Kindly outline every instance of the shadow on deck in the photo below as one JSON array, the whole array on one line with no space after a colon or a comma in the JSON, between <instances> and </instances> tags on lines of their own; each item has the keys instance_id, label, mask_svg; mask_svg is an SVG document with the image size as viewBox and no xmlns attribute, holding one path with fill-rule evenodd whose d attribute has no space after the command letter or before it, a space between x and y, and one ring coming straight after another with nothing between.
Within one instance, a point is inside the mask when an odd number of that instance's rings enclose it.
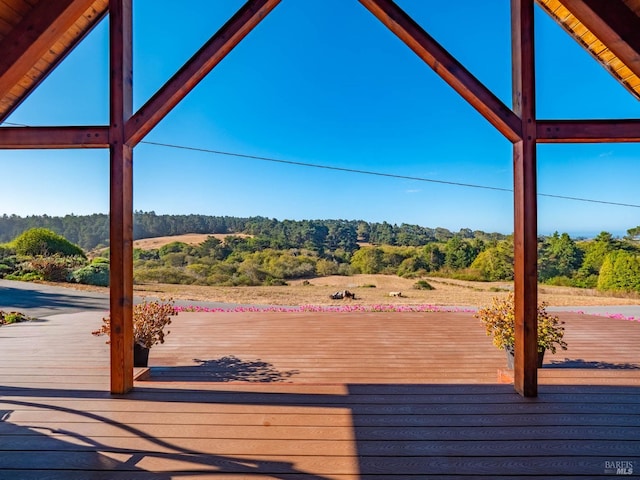
<instances>
[{"instance_id":1,"label":"shadow on deck","mask_svg":"<svg viewBox=\"0 0 640 480\"><path fill-rule=\"evenodd\" d=\"M566 316L569 351L546 359L548 363L540 372L540 396L535 399L522 399L509 384L497 384L497 372L505 363L470 314L349 314L335 315L272 314L179 315L165 344L152 351L151 377L127 396L111 396L108 390L107 352L103 341L88 334L101 319L72 315L45 323L0 328L0 478L40 479L251 478L301 479L514 478L525 476L554 478L601 477L640 471L640 372L635 363L640 324L578 315ZM435 348L447 338L456 340L446 348ZM88 345L69 348L85 336ZM593 333L601 332L596 344Z\"/></svg>"}]
</instances>

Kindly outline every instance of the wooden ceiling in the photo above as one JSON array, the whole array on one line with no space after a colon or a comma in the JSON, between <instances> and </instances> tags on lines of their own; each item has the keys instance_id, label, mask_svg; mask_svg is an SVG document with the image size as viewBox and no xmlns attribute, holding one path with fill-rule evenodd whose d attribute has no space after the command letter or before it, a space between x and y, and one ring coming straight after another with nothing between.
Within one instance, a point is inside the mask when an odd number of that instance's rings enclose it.
<instances>
[{"instance_id":1,"label":"wooden ceiling","mask_svg":"<svg viewBox=\"0 0 640 480\"><path fill-rule=\"evenodd\" d=\"M621 83L635 96L640 100L640 0L535 0L553 18Z\"/></svg>"},{"instance_id":2,"label":"wooden ceiling","mask_svg":"<svg viewBox=\"0 0 640 480\"><path fill-rule=\"evenodd\" d=\"M108 0L0 0L0 79L0 121L4 120L29 94L65 57L92 28L104 17L108 10Z\"/></svg>"},{"instance_id":3,"label":"wooden ceiling","mask_svg":"<svg viewBox=\"0 0 640 480\"><path fill-rule=\"evenodd\" d=\"M108 0L0 0L0 105L0 121L4 120L108 12ZM640 0L535 0L548 13L588 51L619 81L640 100Z\"/></svg>"}]
</instances>

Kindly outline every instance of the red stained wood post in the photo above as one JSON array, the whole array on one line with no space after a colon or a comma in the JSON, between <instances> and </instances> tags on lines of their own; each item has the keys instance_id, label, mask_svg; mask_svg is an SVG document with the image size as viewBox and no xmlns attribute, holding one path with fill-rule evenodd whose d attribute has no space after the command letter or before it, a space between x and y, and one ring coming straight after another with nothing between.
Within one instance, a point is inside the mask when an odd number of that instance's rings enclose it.
<instances>
[{"instance_id":1,"label":"red stained wood post","mask_svg":"<svg viewBox=\"0 0 640 480\"><path fill-rule=\"evenodd\" d=\"M111 394L123 394L133 389L133 273L132 267L133 235L133 148L126 142L125 127L132 113L132 23L131 0L110 0L110 121L109 134L110 156L110 305L111 327L110 345L111 361Z\"/></svg>"},{"instance_id":2,"label":"red stained wood post","mask_svg":"<svg viewBox=\"0 0 640 480\"><path fill-rule=\"evenodd\" d=\"M512 30L513 97L514 111L521 119L522 127L522 139L514 144L513 158L514 168L514 215L515 339L514 382L516 391L526 397L537 397L537 217L535 89L533 0L511 0Z\"/></svg>"},{"instance_id":3,"label":"red stained wood post","mask_svg":"<svg viewBox=\"0 0 640 480\"><path fill-rule=\"evenodd\" d=\"M87 127L66 127L1 127L0 132L0 148L23 149L33 149L37 148L46 149L99 148L109 148L109 129L103 126Z\"/></svg>"}]
</instances>

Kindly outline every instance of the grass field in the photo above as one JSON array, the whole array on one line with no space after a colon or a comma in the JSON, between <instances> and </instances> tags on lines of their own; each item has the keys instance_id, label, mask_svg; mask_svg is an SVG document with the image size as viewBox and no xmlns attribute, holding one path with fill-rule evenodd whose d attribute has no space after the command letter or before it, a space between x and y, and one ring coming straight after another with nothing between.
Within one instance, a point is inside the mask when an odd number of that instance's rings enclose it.
<instances>
[{"instance_id":1,"label":"grass field","mask_svg":"<svg viewBox=\"0 0 640 480\"><path fill-rule=\"evenodd\" d=\"M510 282L474 282L440 278L427 278L428 282L433 286L434 290L417 290L412 287L416 281L390 275L354 275L352 276L333 276L291 281L285 286L232 287L164 284L143 284L134 286L135 294L141 296L172 298L184 300L222 302L264 305L298 305L385 304L423 304L477 307L491 302L492 297L505 295L514 287ZM639 298L605 295L593 290L565 287L539 286L539 301L546 301L550 306L627 305L638 304ZM356 294L356 300L333 300L329 298L330 294L346 289ZM97 291L108 293L108 288L73 285L73 288ZM402 297L391 297L389 292L402 292ZM55 284L69 286L72 284Z\"/></svg>"}]
</instances>

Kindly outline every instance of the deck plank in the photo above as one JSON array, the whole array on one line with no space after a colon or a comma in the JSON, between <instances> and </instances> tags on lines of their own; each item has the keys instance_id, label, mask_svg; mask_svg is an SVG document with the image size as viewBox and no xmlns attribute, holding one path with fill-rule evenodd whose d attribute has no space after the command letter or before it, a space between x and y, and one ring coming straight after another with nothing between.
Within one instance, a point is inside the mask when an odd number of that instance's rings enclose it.
<instances>
[{"instance_id":1,"label":"deck plank","mask_svg":"<svg viewBox=\"0 0 640 480\"><path fill-rule=\"evenodd\" d=\"M512 385L498 382L505 360L470 313L207 313L181 313L173 323L166 343L151 350L150 379L137 382L134 392L125 396L109 395L108 346L89 332L100 324L101 314L59 315L31 324L0 327L0 479L52 479L245 478L378 479L443 478L567 478L613 476L608 462L629 462L640 473L640 323L578 314L563 314L569 350L546 356L540 375L539 398L525 399L514 393Z\"/></svg>"}]
</instances>

